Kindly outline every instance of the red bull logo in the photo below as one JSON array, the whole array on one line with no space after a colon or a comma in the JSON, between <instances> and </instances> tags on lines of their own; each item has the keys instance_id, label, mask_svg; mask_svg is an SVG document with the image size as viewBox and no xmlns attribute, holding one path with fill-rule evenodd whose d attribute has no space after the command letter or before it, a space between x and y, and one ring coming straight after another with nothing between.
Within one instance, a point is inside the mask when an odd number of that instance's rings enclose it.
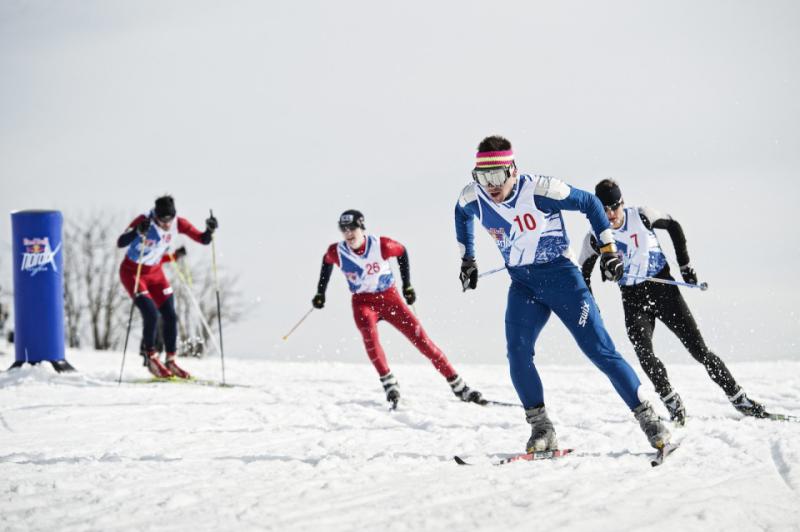
<instances>
[{"instance_id":1,"label":"red bull logo","mask_svg":"<svg viewBox=\"0 0 800 532\"><path fill-rule=\"evenodd\" d=\"M53 271L58 271L57 268L55 258L61 247L61 243L59 243L55 250L51 249L48 236L43 238L23 238L23 246L25 249L23 256L21 267L21 271L27 271L33 276L48 269L48 265L52 265Z\"/></svg>"}]
</instances>

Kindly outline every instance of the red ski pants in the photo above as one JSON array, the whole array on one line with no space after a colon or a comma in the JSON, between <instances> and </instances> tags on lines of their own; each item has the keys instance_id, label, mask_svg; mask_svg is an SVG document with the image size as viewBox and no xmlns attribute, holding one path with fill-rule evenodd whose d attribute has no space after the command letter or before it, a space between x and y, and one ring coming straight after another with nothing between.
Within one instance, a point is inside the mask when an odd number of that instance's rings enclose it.
<instances>
[{"instance_id":1,"label":"red ski pants","mask_svg":"<svg viewBox=\"0 0 800 532\"><path fill-rule=\"evenodd\" d=\"M139 283L135 290L136 294L134 296L134 286L136 282L137 263L126 258L122 263L119 271L121 281L125 289L131 297L146 297L151 299L155 302L156 308L160 308L164 303L172 294L173 290L169 282L166 277L160 264L156 266L142 266L141 272L139 278Z\"/></svg>"},{"instance_id":2,"label":"red ski pants","mask_svg":"<svg viewBox=\"0 0 800 532\"><path fill-rule=\"evenodd\" d=\"M407 337L416 348L433 363L434 367L446 378L451 378L457 374L442 351L438 348L428 336L415 316L406 305L395 288L391 287L385 292L353 294L352 303L355 322L362 336L368 356L379 374L383 376L390 372L385 353L379 341L377 323L382 320L387 321Z\"/></svg>"}]
</instances>

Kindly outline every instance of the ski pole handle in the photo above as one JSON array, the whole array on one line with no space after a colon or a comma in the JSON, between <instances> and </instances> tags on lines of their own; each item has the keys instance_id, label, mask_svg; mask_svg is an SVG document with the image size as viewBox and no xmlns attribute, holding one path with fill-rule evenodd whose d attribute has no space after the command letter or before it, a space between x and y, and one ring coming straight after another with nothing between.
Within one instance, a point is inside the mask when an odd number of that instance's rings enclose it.
<instances>
[{"instance_id":1,"label":"ski pole handle","mask_svg":"<svg viewBox=\"0 0 800 532\"><path fill-rule=\"evenodd\" d=\"M289 336L293 333L314 310L314 307L313 307L307 311L303 316L291 329L287 334L283 336L283 341L287 340Z\"/></svg>"},{"instance_id":2,"label":"ski pole handle","mask_svg":"<svg viewBox=\"0 0 800 532\"><path fill-rule=\"evenodd\" d=\"M482 278L482 277L491 275L493 274L504 270L508 267L504 265L504 266L487 271L479 274L477 278Z\"/></svg>"},{"instance_id":3,"label":"ski pole handle","mask_svg":"<svg viewBox=\"0 0 800 532\"><path fill-rule=\"evenodd\" d=\"M644 276L627 275L625 278L636 279L658 283L684 287L691 288L698 288L702 291L706 291L708 288L708 282L703 282L696 284L688 283L677 281Z\"/></svg>"}]
</instances>

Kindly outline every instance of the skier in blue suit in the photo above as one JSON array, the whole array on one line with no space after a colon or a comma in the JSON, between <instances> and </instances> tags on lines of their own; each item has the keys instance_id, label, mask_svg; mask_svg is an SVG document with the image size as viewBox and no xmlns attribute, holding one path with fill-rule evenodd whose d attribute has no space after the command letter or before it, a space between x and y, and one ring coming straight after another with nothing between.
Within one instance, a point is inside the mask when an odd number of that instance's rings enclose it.
<instances>
[{"instance_id":1,"label":"skier in blue suit","mask_svg":"<svg viewBox=\"0 0 800 532\"><path fill-rule=\"evenodd\" d=\"M556 314L572 333L582 351L610 380L614 388L634 414L651 445L658 449L668 443L670 435L648 402L638 399L640 381L631 367L617 351L604 326L594 299L577 267L570 258L569 242L562 217L561 210L581 211L587 216L601 246L600 267L606 279L617 281L623 273L623 264L617 253L614 237L600 201L591 193L574 188L552 177L519 174L515 164L511 143L501 136L489 136L480 143L472 182L463 189L455 209L455 227L462 258L460 279L464 290L477 288L478 271L475 259L473 219L477 218L493 238L502 255L511 278L505 320L507 352L512 380L533 431L526 445L527 452L552 450L558 447L555 431L546 411L542 383L534 362L534 345L539 334L552 313Z\"/></svg>"}]
</instances>

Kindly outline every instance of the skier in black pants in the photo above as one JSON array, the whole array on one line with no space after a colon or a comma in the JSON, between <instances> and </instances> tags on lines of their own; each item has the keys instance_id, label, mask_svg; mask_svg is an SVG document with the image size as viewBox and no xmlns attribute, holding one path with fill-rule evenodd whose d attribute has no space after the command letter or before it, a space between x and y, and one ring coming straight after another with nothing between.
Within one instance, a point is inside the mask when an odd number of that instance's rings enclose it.
<instances>
[{"instance_id":1,"label":"skier in black pants","mask_svg":"<svg viewBox=\"0 0 800 532\"><path fill-rule=\"evenodd\" d=\"M617 247L624 261L624 274L620 282L627 333L642 366L668 410L672 420L681 425L685 422L686 411L683 402L668 380L666 368L653 352L652 339L656 319L661 320L680 340L694 358L704 366L711 379L722 388L735 408L745 415L760 417L766 415L763 405L747 397L722 360L708 349L693 317L677 286L645 281L641 277L652 277L668 280L674 280L654 229L666 229L672 239L681 273L685 282L697 285L697 276L690 263L684 233L679 223L668 216L646 207L625 207L620 188L613 180L606 179L596 184L595 193L603 204L614 234ZM590 233L585 238L579 261L587 286L599 252L594 235Z\"/></svg>"}]
</instances>

